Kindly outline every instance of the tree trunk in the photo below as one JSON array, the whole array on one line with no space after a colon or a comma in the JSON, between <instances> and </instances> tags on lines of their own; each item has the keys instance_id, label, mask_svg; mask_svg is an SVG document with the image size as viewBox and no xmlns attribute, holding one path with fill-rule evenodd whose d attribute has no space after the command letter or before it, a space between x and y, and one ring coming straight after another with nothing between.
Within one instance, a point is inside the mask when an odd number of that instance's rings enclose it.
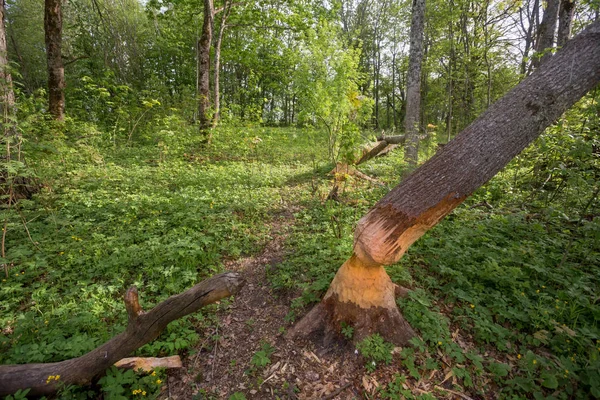
<instances>
[{"instance_id":1,"label":"tree trunk","mask_svg":"<svg viewBox=\"0 0 600 400\"><path fill-rule=\"evenodd\" d=\"M519 15L521 28L523 30L525 37L525 46L521 62L521 75L523 76L527 75L531 68L531 64L529 62L529 52L534 43L534 33L537 29L537 21L539 18L539 0L534 0L531 12L529 12L529 3L524 7L522 7ZM527 13L527 19L528 25L526 28L523 21L523 10Z\"/></svg>"},{"instance_id":2,"label":"tree trunk","mask_svg":"<svg viewBox=\"0 0 600 400\"><path fill-rule=\"evenodd\" d=\"M560 4L559 17L559 23L557 39L557 46L562 48L571 35L572 25L576 4L576 0L561 0Z\"/></svg>"},{"instance_id":3,"label":"tree trunk","mask_svg":"<svg viewBox=\"0 0 600 400\"><path fill-rule=\"evenodd\" d=\"M412 9L412 17L410 35L410 46L409 63L407 77L406 111L405 120L405 133L407 138L405 152L405 158L410 168L414 168L418 161L419 128L421 95L421 69L423 54L423 39L425 12L425 0L413 0Z\"/></svg>"},{"instance_id":4,"label":"tree trunk","mask_svg":"<svg viewBox=\"0 0 600 400\"><path fill-rule=\"evenodd\" d=\"M211 122L209 117L210 103L210 51L212 40L212 29L214 18L214 13L213 0L204 0L204 14L202 31L201 36L197 43L198 65L198 75L197 79L198 85L198 113L200 134L207 143L210 139L210 135L209 131Z\"/></svg>"},{"instance_id":5,"label":"tree trunk","mask_svg":"<svg viewBox=\"0 0 600 400\"><path fill-rule=\"evenodd\" d=\"M197 311L202 307L234 294L238 292L244 282L239 274L230 272L215 276L196 285L185 292L171 297L156 306L148 312L143 312L139 304L137 290L134 286L125 293L125 305L129 318L126 330L92 351L80 357L60 362L40 364L8 365L0 365L0 395L5 396L27 388L31 389L28 395L48 395L55 392L60 388L70 385L88 385L94 377L147 343L155 339L170 322ZM60 376L55 380L49 380L49 376Z\"/></svg>"},{"instance_id":6,"label":"tree trunk","mask_svg":"<svg viewBox=\"0 0 600 400\"><path fill-rule=\"evenodd\" d=\"M48 79L49 101L48 110L55 120L60 121L64 121L65 103L64 91L65 87L64 67L61 54L62 43L62 0L45 0L45 8L44 21L46 52L47 59Z\"/></svg>"},{"instance_id":7,"label":"tree trunk","mask_svg":"<svg viewBox=\"0 0 600 400\"><path fill-rule=\"evenodd\" d=\"M218 124L220 117L220 72L221 50L222 41L226 25L227 19L230 13L231 7L231 2L226 1L224 6L223 13L220 23L219 31L215 45L215 55L214 78L214 112L212 126L214 127Z\"/></svg>"},{"instance_id":8,"label":"tree trunk","mask_svg":"<svg viewBox=\"0 0 600 400\"><path fill-rule=\"evenodd\" d=\"M541 24L539 25L538 38L536 49L536 54L534 55L533 64L536 68L545 62L552 56L551 49L553 47L556 30L556 25L558 16L560 0L548 0L546 6Z\"/></svg>"},{"instance_id":9,"label":"tree trunk","mask_svg":"<svg viewBox=\"0 0 600 400\"><path fill-rule=\"evenodd\" d=\"M10 121L14 113L15 100L12 81L12 77L9 68L6 31L5 26L5 0L0 0L0 117L3 123L4 131L4 137L8 134L7 130L10 125Z\"/></svg>"},{"instance_id":10,"label":"tree trunk","mask_svg":"<svg viewBox=\"0 0 600 400\"><path fill-rule=\"evenodd\" d=\"M290 337L310 335L316 332L339 333L343 323L354 327L355 341L377 331L387 340L404 346L414 334L397 309L394 300L394 286L382 266L396 263L412 243L449 213L474 191L490 179L588 91L600 83L600 21L596 21L579 35L570 41L552 58L498 101L426 163L385 196L359 221L355 231L353 255L339 270L323 300L288 333Z\"/></svg>"}]
</instances>

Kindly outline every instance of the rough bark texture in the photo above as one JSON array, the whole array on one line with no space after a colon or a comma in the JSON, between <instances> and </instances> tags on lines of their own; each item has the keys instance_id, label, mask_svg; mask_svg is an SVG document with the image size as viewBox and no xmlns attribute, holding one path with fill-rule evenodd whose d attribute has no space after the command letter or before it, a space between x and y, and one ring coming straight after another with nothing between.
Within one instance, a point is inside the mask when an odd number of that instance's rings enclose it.
<instances>
[{"instance_id":1,"label":"rough bark texture","mask_svg":"<svg viewBox=\"0 0 600 400\"><path fill-rule=\"evenodd\" d=\"M423 39L425 12L425 0L413 0L412 7L412 16L410 36L410 46L409 63L407 75L407 87L406 102L405 129L406 139L405 158L411 168L417 165L418 157L419 127L420 116L421 90L421 69L423 54Z\"/></svg>"},{"instance_id":2,"label":"rough bark texture","mask_svg":"<svg viewBox=\"0 0 600 400\"><path fill-rule=\"evenodd\" d=\"M562 47L571 36L572 25L576 4L576 0L561 0L559 14L559 23L557 39L557 46Z\"/></svg>"},{"instance_id":3,"label":"rough bark texture","mask_svg":"<svg viewBox=\"0 0 600 400\"><path fill-rule=\"evenodd\" d=\"M9 69L7 45L7 39L5 25L5 0L0 0L0 117L2 120L5 127L8 125L7 123L13 113L15 100L12 82L12 77Z\"/></svg>"},{"instance_id":4,"label":"rough bark texture","mask_svg":"<svg viewBox=\"0 0 600 400\"><path fill-rule=\"evenodd\" d=\"M290 331L290 336L301 336L320 330L336 331L338 321L365 321L372 315L385 319L381 333L385 335L398 329L404 333L385 337L389 340L401 345L413 332L394 317L395 305L391 301L393 288L382 275L386 273L381 266L396 263L410 245L458 205L475 190L491 178L587 92L600 83L600 19L569 42L548 61L491 107L425 164L408 177L381 200L360 220L355 231L353 256L338 272L325 297L315 311L310 313ZM364 314L363 319L357 319L357 314ZM381 308L387 312L380 314Z\"/></svg>"},{"instance_id":5,"label":"rough bark texture","mask_svg":"<svg viewBox=\"0 0 600 400\"><path fill-rule=\"evenodd\" d=\"M424 165L382 199L358 224L355 235L356 251L362 258L370 263L388 265L397 261L410 245L428 229L435 224L474 191L492 177L563 113L600 81L600 20L589 27L576 38L570 41L549 61L493 105L475 121Z\"/></svg>"},{"instance_id":6,"label":"rough bark texture","mask_svg":"<svg viewBox=\"0 0 600 400\"><path fill-rule=\"evenodd\" d=\"M20 389L31 388L30 395L49 395L65 385L82 385L89 384L93 378L116 362L157 337L166 326L172 321L194 312L206 305L237 293L243 284L243 280L238 273L223 273L202 282L183 293L171 297L144 314L138 302L137 290L134 286L128 290L125 296L125 303L129 318L128 326L125 331L94 350L78 358L54 363L15 365L0 365L0 396L11 394ZM60 379L47 382L48 377L58 375Z\"/></svg>"},{"instance_id":7,"label":"rough bark texture","mask_svg":"<svg viewBox=\"0 0 600 400\"><path fill-rule=\"evenodd\" d=\"M59 121L64 120L65 101L64 94L65 85L64 70L61 51L62 45L62 0L45 0L45 11L44 18L45 38L47 62L48 74L49 106L48 110L53 117Z\"/></svg>"},{"instance_id":8,"label":"rough bark texture","mask_svg":"<svg viewBox=\"0 0 600 400\"><path fill-rule=\"evenodd\" d=\"M533 60L534 67L538 67L545 62L552 56L550 49L553 47L559 10L560 0L548 0L546 8L544 9L544 13L542 21L540 24L538 34L538 40L536 48L536 54Z\"/></svg>"},{"instance_id":9,"label":"rough bark texture","mask_svg":"<svg viewBox=\"0 0 600 400\"><path fill-rule=\"evenodd\" d=\"M230 13L232 5L230 1L226 1L222 12L223 12L220 23L219 31L215 45L215 55L214 78L214 112L212 126L214 127L218 124L220 117L220 71L221 49L222 41L224 33L226 27L226 23Z\"/></svg>"},{"instance_id":10,"label":"rough bark texture","mask_svg":"<svg viewBox=\"0 0 600 400\"><path fill-rule=\"evenodd\" d=\"M198 115L201 135L203 135L208 142L209 136L209 130L211 123L209 116L210 102L210 49L212 41L212 30L214 19L214 11L213 0L204 0L204 16L201 36L197 43L198 65Z\"/></svg>"}]
</instances>

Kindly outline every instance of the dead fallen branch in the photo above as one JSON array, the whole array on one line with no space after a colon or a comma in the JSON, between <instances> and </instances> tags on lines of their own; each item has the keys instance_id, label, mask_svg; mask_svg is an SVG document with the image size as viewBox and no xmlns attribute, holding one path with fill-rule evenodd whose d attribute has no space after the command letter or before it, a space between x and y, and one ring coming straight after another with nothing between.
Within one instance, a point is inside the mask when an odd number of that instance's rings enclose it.
<instances>
[{"instance_id":1,"label":"dead fallen branch","mask_svg":"<svg viewBox=\"0 0 600 400\"><path fill-rule=\"evenodd\" d=\"M125 358L120 360L113 365L118 368L138 370L141 369L146 372L152 371L157 368L162 368L173 369L182 368L183 366L181 359L179 355L159 358L151 357L137 357Z\"/></svg>"},{"instance_id":2,"label":"dead fallen branch","mask_svg":"<svg viewBox=\"0 0 600 400\"><path fill-rule=\"evenodd\" d=\"M55 392L61 387L68 385L85 385L90 383L93 378L123 358L129 355L142 346L156 338L170 322L197 311L204 306L237 293L244 282L240 274L229 272L215 276L200 283L180 294L173 296L162 302L146 313L143 312L138 300L138 293L135 287L130 288L125 295L125 304L128 315L128 324L126 330L99 347L80 357L60 362L17 365L0 365L0 396L11 394L21 389L31 388L29 395L47 395Z\"/></svg>"}]
</instances>

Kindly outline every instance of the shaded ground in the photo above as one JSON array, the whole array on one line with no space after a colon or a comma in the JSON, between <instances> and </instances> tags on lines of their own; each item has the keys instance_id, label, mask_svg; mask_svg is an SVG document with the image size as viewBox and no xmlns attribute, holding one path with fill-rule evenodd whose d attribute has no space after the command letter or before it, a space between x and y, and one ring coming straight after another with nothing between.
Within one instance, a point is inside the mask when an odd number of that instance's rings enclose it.
<instances>
[{"instance_id":1,"label":"shaded ground","mask_svg":"<svg viewBox=\"0 0 600 400\"><path fill-rule=\"evenodd\" d=\"M192 398L195 393L198 399L227 398L237 392L242 392L249 399L317 399L324 398L351 399L359 395L354 385L363 363L350 349L338 348L325 352L316 350L312 344L292 342L284 338L286 319L294 293L276 293L270 288L266 276L266 268L273 268L286 257L285 240L293 220L292 211L287 211L275 217L272 226L272 239L260 255L237 260L227 265L225 269L243 272L247 281L245 286L228 309L220 313L220 324L214 331L203 334L215 340L210 345L204 344L200 352L184 361L186 372L175 374L169 378L169 390L171 398ZM261 353L268 356L269 363L263 367L252 361L256 354L265 348L267 342L273 350Z\"/></svg>"}]
</instances>

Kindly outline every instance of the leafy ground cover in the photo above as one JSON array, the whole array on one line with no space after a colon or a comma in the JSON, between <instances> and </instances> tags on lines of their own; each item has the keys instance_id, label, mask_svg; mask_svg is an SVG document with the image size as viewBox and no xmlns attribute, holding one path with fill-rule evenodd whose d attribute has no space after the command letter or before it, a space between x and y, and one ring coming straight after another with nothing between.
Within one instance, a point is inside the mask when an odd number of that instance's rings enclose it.
<instances>
[{"instance_id":1,"label":"leafy ground cover","mask_svg":"<svg viewBox=\"0 0 600 400\"><path fill-rule=\"evenodd\" d=\"M8 273L0 284L0 363L49 362L82 355L124 328L126 316L121 299L125 289L134 283L140 289L143 306L148 307L223 269L225 263L259 252L270 240L269 223L290 204L294 204L294 222L285 243L285 258L266 270L267 282L274 291L303 294L292 301L285 321L292 324L326 289L339 266L351 252L353 227L370 206L398 181L403 163L401 151L370 162L361 171L384 182L382 186L348 177L341 177L339 201L325 200L332 184L325 137L317 132L281 128L224 127L216 131L210 149L202 150L193 131L174 118L165 118L151 133L135 138L137 146L118 145L90 127L72 124L64 134L79 141L41 138L28 144L34 169L45 187L33 200L21 200L17 210L3 211L6 223L5 258ZM575 398L600 397L600 328L599 281L600 228L595 207L593 170L557 167L549 187L539 184L530 172L541 165L567 163L593 153L585 138L561 138L571 152L559 154L555 141L560 132L550 132L535 145L546 151L526 153L411 248L399 264L388 268L393 280L413 289L409 297L398 301L405 316L419 334L413 347L393 350L375 336L359 347L366 362L361 373L378 381L379 385L358 385L360 396L368 398L449 397L453 391L484 398ZM161 337L138 351L140 355L156 356L195 352L202 332L221 323L216 311L226 303L173 323ZM131 376L112 369L97 387L108 398L158 396L165 376ZM270 364L272 338L263 338L264 344L243 368L256 371ZM68 398L94 396L91 392L67 387L61 396ZM235 392L235 398L253 397L251 393ZM352 337L352 326L343 334Z\"/></svg>"}]
</instances>

